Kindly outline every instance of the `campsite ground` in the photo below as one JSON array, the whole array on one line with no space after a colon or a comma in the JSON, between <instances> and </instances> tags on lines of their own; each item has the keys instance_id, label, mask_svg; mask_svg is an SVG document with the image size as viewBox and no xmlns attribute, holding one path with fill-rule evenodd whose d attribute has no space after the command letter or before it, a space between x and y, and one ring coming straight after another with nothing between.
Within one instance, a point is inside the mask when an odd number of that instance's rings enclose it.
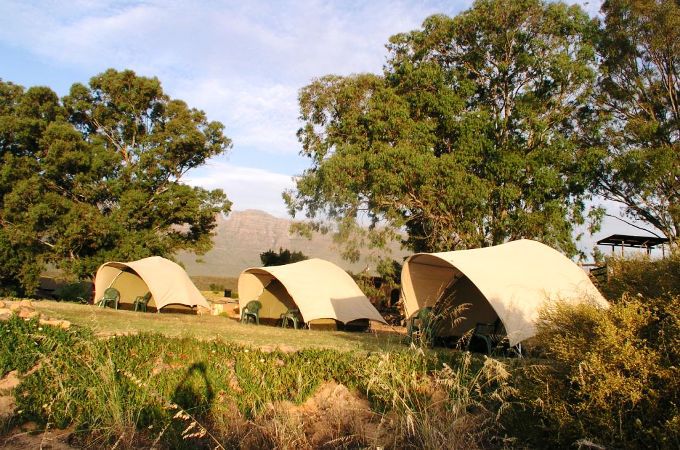
<instances>
[{"instance_id":1,"label":"campsite ground","mask_svg":"<svg viewBox=\"0 0 680 450\"><path fill-rule=\"evenodd\" d=\"M98 335L107 336L145 333L158 333L171 337L192 337L204 340L214 339L267 349L278 349L289 351L310 348L325 348L341 350L389 351L404 347L402 334L396 329L392 329L382 326L371 332L341 332L287 329L262 325L258 326L241 324L232 318L222 316L144 313L122 310L116 310L67 302L45 301L33 301L34 309L52 318L68 320L73 324L91 329Z\"/></svg>"}]
</instances>

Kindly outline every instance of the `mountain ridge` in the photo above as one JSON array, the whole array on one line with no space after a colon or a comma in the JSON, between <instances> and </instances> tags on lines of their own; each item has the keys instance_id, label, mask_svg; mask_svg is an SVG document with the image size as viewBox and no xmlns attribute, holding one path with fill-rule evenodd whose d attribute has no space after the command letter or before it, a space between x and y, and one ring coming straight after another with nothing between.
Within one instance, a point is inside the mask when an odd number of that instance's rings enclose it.
<instances>
[{"instance_id":1,"label":"mountain ridge","mask_svg":"<svg viewBox=\"0 0 680 450\"><path fill-rule=\"evenodd\" d=\"M290 233L291 219L280 218L260 210L249 209L240 211L233 211L226 217L219 215L213 238L213 248L204 255L198 255L188 252L179 252L176 256L191 276L236 277L244 270L251 267L261 267L259 254L269 250L287 249L291 251L299 251L309 258L320 258L330 261L347 271L358 272L364 270L374 271L374 263L365 257L354 263L342 259L339 248L334 242L331 234L313 233L311 239ZM406 254L396 242L390 248L392 258L399 260Z\"/></svg>"}]
</instances>

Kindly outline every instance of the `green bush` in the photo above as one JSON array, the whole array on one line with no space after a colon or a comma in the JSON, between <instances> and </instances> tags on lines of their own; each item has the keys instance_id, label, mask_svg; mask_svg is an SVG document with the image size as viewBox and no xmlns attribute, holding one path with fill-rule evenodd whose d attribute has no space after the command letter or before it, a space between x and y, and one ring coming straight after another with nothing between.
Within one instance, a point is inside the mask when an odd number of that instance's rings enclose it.
<instances>
[{"instance_id":1,"label":"green bush","mask_svg":"<svg viewBox=\"0 0 680 450\"><path fill-rule=\"evenodd\" d=\"M57 299L65 301L86 302L89 300L92 294L92 283L85 281L80 281L76 282L72 282L61 285L56 289L54 294Z\"/></svg>"},{"instance_id":2,"label":"green bush","mask_svg":"<svg viewBox=\"0 0 680 450\"><path fill-rule=\"evenodd\" d=\"M0 378L9 372L15 370L22 374L26 372L36 365L43 355L48 354L59 348L72 345L78 339L77 334L82 332L69 331L49 326L41 326L37 320L24 320L13 314L8 321L0 321Z\"/></svg>"},{"instance_id":3,"label":"green bush","mask_svg":"<svg viewBox=\"0 0 680 450\"><path fill-rule=\"evenodd\" d=\"M626 296L606 311L589 305L569 306L559 303L543 311L538 326L536 341L544 350L546 359L539 365L527 363L517 380L521 402L527 409L516 408L512 426L524 440L533 445L549 445L565 448L589 442L612 448L680 448L680 296L651 300Z\"/></svg>"}]
</instances>

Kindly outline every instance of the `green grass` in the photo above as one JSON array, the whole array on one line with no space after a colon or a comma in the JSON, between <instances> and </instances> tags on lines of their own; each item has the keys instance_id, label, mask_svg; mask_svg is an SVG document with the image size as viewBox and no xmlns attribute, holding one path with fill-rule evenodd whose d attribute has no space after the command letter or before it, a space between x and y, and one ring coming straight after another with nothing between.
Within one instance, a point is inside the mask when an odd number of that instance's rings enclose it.
<instances>
[{"instance_id":1,"label":"green grass","mask_svg":"<svg viewBox=\"0 0 680 450\"><path fill-rule=\"evenodd\" d=\"M203 340L219 339L223 341L262 348L267 347L273 349L277 347L292 350L311 348L335 349L342 351L356 350L371 351L389 351L404 348L403 336L397 333L373 332L363 333L351 332L283 329L278 327L261 325L241 324L237 321L223 316L204 316L162 313L147 313L99 308L92 305L84 305L66 302L36 301L33 304L36 310L52 318L65 319L76 325L90 329L97 335L106 336L122 334L151 333L158 333L171 337L193 337Z\"/></svg>"},{"instance_id":2,"label":"green grass","mask_svg":"<svg viewBox=\"0 0 680 450\"><path fill-rule=\"evenodd\" d=\"M90 447L150 448L159 443L161 448L317 448L321 445L332 448L365 448L393 441L390 448L439 448L457 438L457 448L473 448L494 428L493 410L498 395L503 396L506 382L496 376L498 370L477 359L475 365L470 355L449 352L446 356L432 351L418 351L402 346L396 351L367 353L354 344L352 351L310 348L290 353L276 351L266 352L219 339L207 341L145 333L101 339L84 328L58 329L14 317L0 324L0 357L5 371L17 369L25 376L15 392L17 411L4 428L27 423L74 428L77 446ZM322 410L323 426L329 434L320 442L312 442L314 432L305 436L296 420L305 420L287 412L285 404L303 404L323 383L340 383L370 401L374 426L387 426L379 442L364 433L362 424L351 425L355 412L344 409L345 404L337 404L337 418ZM133 313L102 310L99 318L125 318ZM306 331L278 330L283 336L304 335ZM338 337L338 333L310 333L314 336ZM392 419L382 422L383 414L391 414ZM243 438L252 440L246 446L241 445ZM201 436L189 437L191 429ZM265 331L266 327L248 327ZM313 411L308 417L315 420Z\"/></svg>"}]
</instances>

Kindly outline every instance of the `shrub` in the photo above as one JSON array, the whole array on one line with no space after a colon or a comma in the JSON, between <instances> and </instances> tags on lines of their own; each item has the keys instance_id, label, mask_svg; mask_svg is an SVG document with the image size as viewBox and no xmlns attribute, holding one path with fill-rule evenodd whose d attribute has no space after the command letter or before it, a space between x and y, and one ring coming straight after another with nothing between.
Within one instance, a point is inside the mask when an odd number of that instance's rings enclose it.
<instances>
[{"instance_id":1,"label":"shrub","mask_svg":"<svg viewBox=\"0 0 680 450\"><path fill-rule=\"evenodd\" d=\"M55 290L54 294L57 299L65 301L73 301L86 303L92 295L92 282L80 281L78 282L72 282L61 285Z\"/></svg>"},{"instance_id":2,"label":"shrub","mask_svg":"<svg viewBox=\"0 0 680 450\"><path fill-rule=\"evenodd\" d=\"M538 326L536 341L543 349L547 358L544 365L526 364L522 377L518 379L522 400L528 409L514 417L516 428L525 440L536 445L540 442L566 448L586 441L615 448L680 448L680 341L680 296L656 300L646 300L636 297L625 297L606 311L587 305L569 306L558 303L543 311ZM523 428L520 422L531 423L534 429Z\"/></svg>"},{"instance_id":3,"label":"shrub","mask_svg":"<svg viewBox=\"0 0 680 450\"><path fill-rule=\"evenodd\" d=\"M646 256L641 256L634 258L609 258L607 263L608 269L608 281L600 287L602 292L610 301L617 302L624 294L635 295L639 294L644 298L667 298L680 295L680 251L676 250L665 258L652 260Z\"/></svg>"}]
</instances>

